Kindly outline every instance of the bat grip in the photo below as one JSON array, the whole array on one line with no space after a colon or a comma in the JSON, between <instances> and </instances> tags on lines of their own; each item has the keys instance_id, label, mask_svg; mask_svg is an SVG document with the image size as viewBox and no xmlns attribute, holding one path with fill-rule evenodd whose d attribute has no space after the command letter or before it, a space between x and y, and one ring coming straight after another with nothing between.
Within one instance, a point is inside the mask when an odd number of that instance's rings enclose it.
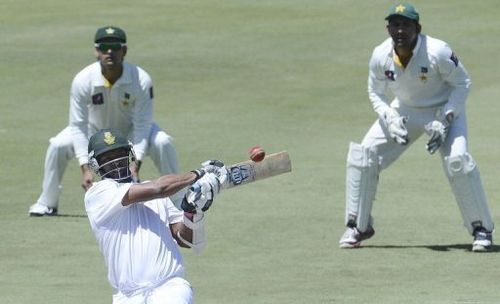
<instances>
[{"instance_id":1,"label":"bat grip","mask_svg":"<svg viewBox=\"0 0 500 304\"><path fill-rule=\"evenodd\" d=\"M230 188L231 180L232 180L231 175L231 174L230 170L226 168L226 178L224 182L220 184L220 190L224 190Z\"/></svg>"}]
</instances>

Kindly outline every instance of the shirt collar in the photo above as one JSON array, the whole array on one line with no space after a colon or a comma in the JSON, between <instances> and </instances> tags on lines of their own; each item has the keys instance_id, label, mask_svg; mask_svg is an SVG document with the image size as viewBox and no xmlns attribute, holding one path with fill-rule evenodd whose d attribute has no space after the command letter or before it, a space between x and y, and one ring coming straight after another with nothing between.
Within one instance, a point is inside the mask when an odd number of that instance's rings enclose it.
<instances>
[{"instance_id":1,"label":"shirt collar","mask_svg":"<svg viewBox=\"0 0 500 304\"><path fill-rule=\"evenodd\" d=\"M92 75L92 85L95 87L101 87L110 88L111 86L109 82L105 79L101 72L101 67L99 62L95 62L96 67L93 72ZM130 66L125 62L123 62L123 71L121 77L116 81L114 85L126 84L131 82L131 73Z\"/></svg>"},{"instance_id":2,"label":"shirt collar","mask_svg":"<svg viewBox=\"0 0 500 304\"><path fill-rule=\"evenodd\" d=\"M412 51L412 58L416 55L420 47L421 43L421 36L419 33L417 36L417 42L413 50ZM393 46L393 60L395 64L402 67L402 65L398 56Z\"/></svg>"}]
</instances>

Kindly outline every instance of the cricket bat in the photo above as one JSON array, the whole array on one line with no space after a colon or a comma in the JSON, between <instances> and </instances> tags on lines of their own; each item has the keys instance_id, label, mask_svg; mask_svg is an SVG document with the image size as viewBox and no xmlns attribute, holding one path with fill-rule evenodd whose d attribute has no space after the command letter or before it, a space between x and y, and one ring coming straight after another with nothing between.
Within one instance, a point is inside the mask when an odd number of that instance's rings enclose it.
<instances>
[{"instance_id":1,"label":"cricket bat","mask_svg":"<svg viewBox=\"0 0 500 304\"><path fill-rule=\"evenodd\" d=\"M291 161L287 151L283 151L267 155L262 161L256 162L249 160L244 161L231 165L228 169L228 181L224 187L224 189L228 189L257 181L263 179L289 172L291 172Z\"/></svg>"}]
</instances>

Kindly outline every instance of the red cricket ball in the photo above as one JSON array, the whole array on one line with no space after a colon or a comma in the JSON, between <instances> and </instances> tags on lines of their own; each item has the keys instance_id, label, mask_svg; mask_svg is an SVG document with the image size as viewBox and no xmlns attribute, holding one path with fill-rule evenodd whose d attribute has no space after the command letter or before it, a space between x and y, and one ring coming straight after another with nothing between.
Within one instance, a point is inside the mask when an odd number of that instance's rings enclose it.
<instances>
[{"instance_id":1,"label":"red cricket ball","mask_svg":"<svg viewBox=\"0 0 500 304\"><path fill-rule=\"evenodd\" d=\"M251 148L250 147L249 153L250 159L255 162L259 162L263 160L265 157L265 151L259 146L255 146Z\"/></svg>"}]
</instances>

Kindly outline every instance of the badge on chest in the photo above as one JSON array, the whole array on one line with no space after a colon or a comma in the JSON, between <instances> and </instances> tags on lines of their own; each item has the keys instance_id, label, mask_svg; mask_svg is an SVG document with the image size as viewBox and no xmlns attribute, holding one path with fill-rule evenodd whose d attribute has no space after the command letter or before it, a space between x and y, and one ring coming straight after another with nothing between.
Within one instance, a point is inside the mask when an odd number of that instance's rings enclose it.
<instances>
[{"instance_id":1,"label":"badge on chest","mask_svg":"<svg viewBox=\"0 0 500 304\"><path fill-rule=\"evenodd\" d=\"M124 92L122 101L121 102L124 107L127 107L131 104L130 99L130 94L126 92Z\"/></svg>"},{"instance_id":2,"label":"badge on chest","mask_svg":"<svg viewBox=\"0 0 500 304\"><path fill-rule=\"evenodd\" d=\"M97 105L103 104L104 102L103 94L101 93L97 93L93 95L92 96L92 104Z\"/></svg>"},{"instance_id":3,"label":"badge on chest","mask_svg":"<svg viewBox=\"0 0 500 304\"><path fill-rule=\"evenodd\" d=\"M428 78L428 68L426 67L421 67L420 72L420 77L419 75L420 80L424 83L426 83Z\"/></svg>"}]
</instances>

